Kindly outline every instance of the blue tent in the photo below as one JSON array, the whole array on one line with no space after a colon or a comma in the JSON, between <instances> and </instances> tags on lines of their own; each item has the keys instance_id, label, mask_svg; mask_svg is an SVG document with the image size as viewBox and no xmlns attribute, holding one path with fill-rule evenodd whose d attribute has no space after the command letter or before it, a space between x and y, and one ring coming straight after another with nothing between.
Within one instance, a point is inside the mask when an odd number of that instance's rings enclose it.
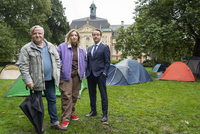
<instances>
[{"instance_id":1,"label":"blue tent","mask_svg":"<svg viewBox=\"0 0 200 134\"><path fill-rule=\"evenodd\" d=\"M153 80L147 71L141 64L134 60L128 59L126 59L120 62L116 65L110 65L110 66L107 79L106 80L106 85L129 85L139 83L141 83L153 81Z\"/></svg>"},{"instance_id":2,"label":"blue tent","mask_svg":"<svg viewBox=\"0 0 200 134\"><path fill-rule=\"evenodd\" d=\"M166 69L164 65L160 64L156 64L152 70L151 72L165 72Z\"/></svg>"}]
</instances>

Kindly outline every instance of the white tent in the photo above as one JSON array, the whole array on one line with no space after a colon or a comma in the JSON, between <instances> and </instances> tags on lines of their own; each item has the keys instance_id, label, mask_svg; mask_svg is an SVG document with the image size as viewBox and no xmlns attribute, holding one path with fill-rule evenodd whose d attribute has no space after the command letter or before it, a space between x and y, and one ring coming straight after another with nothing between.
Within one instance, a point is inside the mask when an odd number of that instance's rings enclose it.
<instances>
[{"instance_id":1,"label":"white tent","mask_svg":"<svg viewBox=\"0 0 200 134\"><path fill-rule=\"evenodd\" d=\"M0 79L17 79L21 74L19 70L19 67L15 65L7 65L1 70L0 75Z\"/></svg>"}]
</instances>

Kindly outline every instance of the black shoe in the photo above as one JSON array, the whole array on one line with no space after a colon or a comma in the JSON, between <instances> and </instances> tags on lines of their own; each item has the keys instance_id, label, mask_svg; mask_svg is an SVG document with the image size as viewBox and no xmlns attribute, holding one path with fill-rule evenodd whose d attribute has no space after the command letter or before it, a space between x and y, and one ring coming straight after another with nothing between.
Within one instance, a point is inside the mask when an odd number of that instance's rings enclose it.
<instances>
[{"instance_id":1,"label":"black shoe","mask_svg":"<svg viewBox=\"0 0 200 134\"><path fill-rule=\"evenodd\" d=\"M107 115L104 115L101 120L102 123L104 124L108 124L108 120Z\"/></svg>"},{"instance_id":2,"label":"black shoe","mask_svg":"<svg viewBox=\"0 0 200 134\"><path fill-rule=\"evenodd\" d=\"M97 115L97 111L91 111L90 113L85 116L87 117L96 116Z\"/></svg>"}]
</instances>

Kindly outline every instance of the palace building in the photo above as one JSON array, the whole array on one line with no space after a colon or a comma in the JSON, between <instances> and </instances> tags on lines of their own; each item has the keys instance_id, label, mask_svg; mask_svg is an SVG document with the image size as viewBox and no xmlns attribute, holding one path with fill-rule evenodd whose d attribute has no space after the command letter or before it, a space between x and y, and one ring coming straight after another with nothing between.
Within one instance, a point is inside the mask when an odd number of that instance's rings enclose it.
<instances>
[{"instance_id":1,"label":"palace building","mask_svg":"<svg viewBox=\"0 0 200 134\"><path fill-rule=\"evenodd\" d=\"M109 46L111 54L111 60L119 60L120 58L121 53L115 50L114 47L115 42L116 44L116 40L115 36L117 33L117 29L121 27L126 28L131 25L124 25L124 23L122 20L121 25L111 25L108 21L107 19L101 18L96 16L96 10L97 8L93 1L90 7L90 16L88 17L77 19L72 21L70 25L71 29L75 29L80 33L81 39L81 44L80 44L86 51L87 52L88 47L93 45L94 44L92 36L92 33L96 28L101 30L102 32L102 38L101 42Z\"/></svg>"}]
</instances>

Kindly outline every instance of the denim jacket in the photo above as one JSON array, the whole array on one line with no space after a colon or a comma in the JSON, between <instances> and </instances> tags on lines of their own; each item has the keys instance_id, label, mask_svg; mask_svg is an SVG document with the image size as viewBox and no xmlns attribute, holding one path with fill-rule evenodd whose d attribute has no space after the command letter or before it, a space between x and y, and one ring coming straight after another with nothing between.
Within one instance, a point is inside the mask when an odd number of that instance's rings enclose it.
<instances>
[{"instance_id":1,"label":"denim jacket","mask_svg":"<svg viewBox=\"0 0 200 134\"><path fill-rule=\"evenodd\" d=\"M60 79L66 81L70 81L72 66L73 51L72 48L71 44L68 44L64 42L65 43L60 44L57 49L60 59L61 65ZM86 69L87 65L86 53L84 49L83 48L79 46L78 48L77 46L78 60L78 75L80 76L80 80L82 80L84 76L84 73Z\"/></svg>"}]
</instances>

